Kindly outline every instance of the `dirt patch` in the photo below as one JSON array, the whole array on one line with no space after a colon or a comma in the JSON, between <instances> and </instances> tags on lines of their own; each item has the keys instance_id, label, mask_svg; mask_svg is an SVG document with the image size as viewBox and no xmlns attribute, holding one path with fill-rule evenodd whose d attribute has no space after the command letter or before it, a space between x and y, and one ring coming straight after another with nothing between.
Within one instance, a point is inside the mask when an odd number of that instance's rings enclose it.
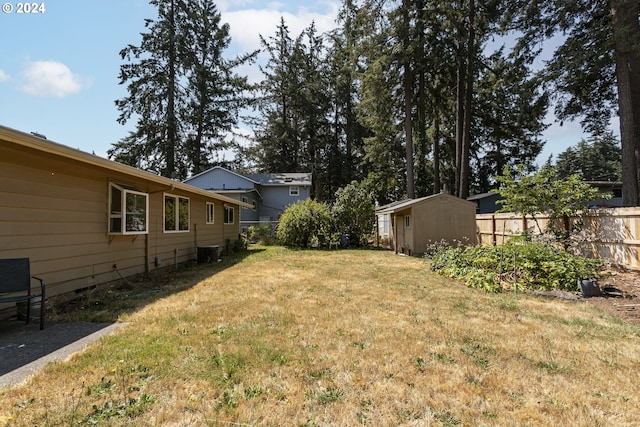
<instances>
[{"instance_id":1,"label":"dirt patch","mask_svg":"<svg viewBox=\"0 0 640 427\"><path fill-rule=\"evenodd\" d=\"M596 306L615 316L617 316L631 323L640 324L640 272L624 270L610 270L607 275L599 280L598 283L603 292L603 296L584 298L585 302Z\"/></svg>"},{"instance_id":2,"label":"dirt patch","mask_svg":"<svg viewBox=\"0 0 640 427\"><path fill-rule=\"evenodd\" d=\"M597 282L601 292L600 296L585 297L579 292L573 293L564 291L556 290L534 293L547 297L581 301L595 306L612 315L631 323L640 325L640 272L617 269L606 272Z\"/></svg>"}]
</instances>

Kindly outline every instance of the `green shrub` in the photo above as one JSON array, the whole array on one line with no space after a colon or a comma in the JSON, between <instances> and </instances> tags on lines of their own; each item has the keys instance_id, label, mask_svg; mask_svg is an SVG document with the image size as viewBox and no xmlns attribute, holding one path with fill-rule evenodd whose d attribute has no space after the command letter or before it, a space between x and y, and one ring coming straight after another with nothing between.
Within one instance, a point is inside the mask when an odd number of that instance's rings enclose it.
<instances>
[{"instance_id":1,"label":"green shrub","mask_svg":"<svg viewBox=\"0 0 640 427\"><path fill-rule=\"evenodd\" d=\"M276 233L276 237L281 244L288 246L307 248L315 237L319 234L325 234L330 235L333 229L333 218L327 204L318 202L311 199L297 202L289 206L283 213L280 219Z\"/></svg>"},{"instance_id":2,"label":"green shrub","mask_svg":"<svg viewBox=\"0 0 640 427\"><path fill-rule=\"evenodd\" d=\"M510 242L502 246L441 247L431 252L432 260L431 269L443 275L464 280L468 286L480 288L492 292L502 291L506 285L514 285L521 289L538 289L543 290L556 289L576 291L578 280L597 276L598 271L602 268L602 261L574 255L558 249L554 245L547 243L523 242Z\"/></svg>"},{"instance_id":3,"label":"green shrub","mask_svg":"<svg viewBox=\"0 0 640 427\"><path fill-rule=\"evenodd\" d=\"M275 240L275 233L274 226L270 223L265 223L258 225L248 227L248 239L253 243L260 243L266 246L273 245Z\"/></svg>"},{"instance_id":4,"label":"green shrub","mask_svg":"<svg viewBox=\"0 0 640 427\"><path fill-rule=\"evenodd\" d=\"M375 222L375 207L371 193L366 190L362 185L355 181L350 184L337 190L335 194L336 198L332 210L336 223L337 232L343 234L348 235L350 239L350 243L358 246L366 243L368 239L373 233L373 229Z\"/></svg>"}]
</instances>

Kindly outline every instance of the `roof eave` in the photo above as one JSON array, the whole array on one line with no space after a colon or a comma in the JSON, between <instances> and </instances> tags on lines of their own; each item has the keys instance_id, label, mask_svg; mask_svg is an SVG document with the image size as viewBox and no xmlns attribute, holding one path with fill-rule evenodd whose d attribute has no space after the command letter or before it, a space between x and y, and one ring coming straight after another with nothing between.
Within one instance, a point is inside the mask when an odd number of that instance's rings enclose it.
<instances>
[{"instance_id":1,"label":"roof eave","mask_svg":"<svg viewBox=\"0 0 640 427\"><path fill-rule=\"evenodd\" d=\"M236 204L247 207L252 207L252 206L214 192L203 190L193 186L148 172L136 168L75 149L66 146L61 144L6 127L0 125L0 137L5 140L12 143L35 150L48 153L93 166L98 167L132 176L144 180L167 186L221 201Z\"/></svg>"}]
</instances>

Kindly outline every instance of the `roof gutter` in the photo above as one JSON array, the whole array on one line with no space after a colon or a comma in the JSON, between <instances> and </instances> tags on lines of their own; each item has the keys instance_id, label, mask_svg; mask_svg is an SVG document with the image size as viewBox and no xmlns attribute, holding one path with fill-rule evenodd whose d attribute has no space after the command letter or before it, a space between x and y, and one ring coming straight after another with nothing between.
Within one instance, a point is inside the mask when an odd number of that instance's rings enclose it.
<instances>
[{"instance_id":1,"label":"roof gutter","mask_svg":"<svg viewBox=\"0 0 640 427\"><path fill-rule=\"evenodd\" d=\"M203 190L193 186L176 181L120 163L113 161L91 154L48 140L26 133L2 126L0 126L0 139L24 147L32 149L37 151L44 152L93 166L128 175L162 185L211 198L245 207L251 208L252 205L227 197L223 196L211 191Z\"/></svg>"}]
</instances>

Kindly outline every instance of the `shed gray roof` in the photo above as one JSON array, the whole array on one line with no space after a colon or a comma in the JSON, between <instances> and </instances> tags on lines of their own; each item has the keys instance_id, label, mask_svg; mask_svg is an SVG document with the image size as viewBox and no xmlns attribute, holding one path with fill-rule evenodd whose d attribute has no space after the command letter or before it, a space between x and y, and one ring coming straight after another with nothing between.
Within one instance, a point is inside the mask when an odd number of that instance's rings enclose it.
<instances>
[{"instance_id":1,"label":"shed gray roof","mask_svg":"<svg viewBox=\"0 0 640 427\"><path fill-rule=\"evenodd\" d=\"M406 199L402 200L396 201L376 208L376 212L385 211L389 209L404 203L415 200L413 199Z\"/></svg>"},{"instance_id":2,"label":"shed gray roof","mask_svg":"<svg viewBox=\"0 0 640 427\"><path fill-rule=\"evenodd\" d=\"M448 199L458 201L475 206L474 202L470 202L460 198L444 193L440 193L416 199L407 199L402 201L389 204L381 207L376 210L376 214L382 214L393 213L398 212L421 203L431 199L447 198Z\"/></svg>"}]
</instances>

